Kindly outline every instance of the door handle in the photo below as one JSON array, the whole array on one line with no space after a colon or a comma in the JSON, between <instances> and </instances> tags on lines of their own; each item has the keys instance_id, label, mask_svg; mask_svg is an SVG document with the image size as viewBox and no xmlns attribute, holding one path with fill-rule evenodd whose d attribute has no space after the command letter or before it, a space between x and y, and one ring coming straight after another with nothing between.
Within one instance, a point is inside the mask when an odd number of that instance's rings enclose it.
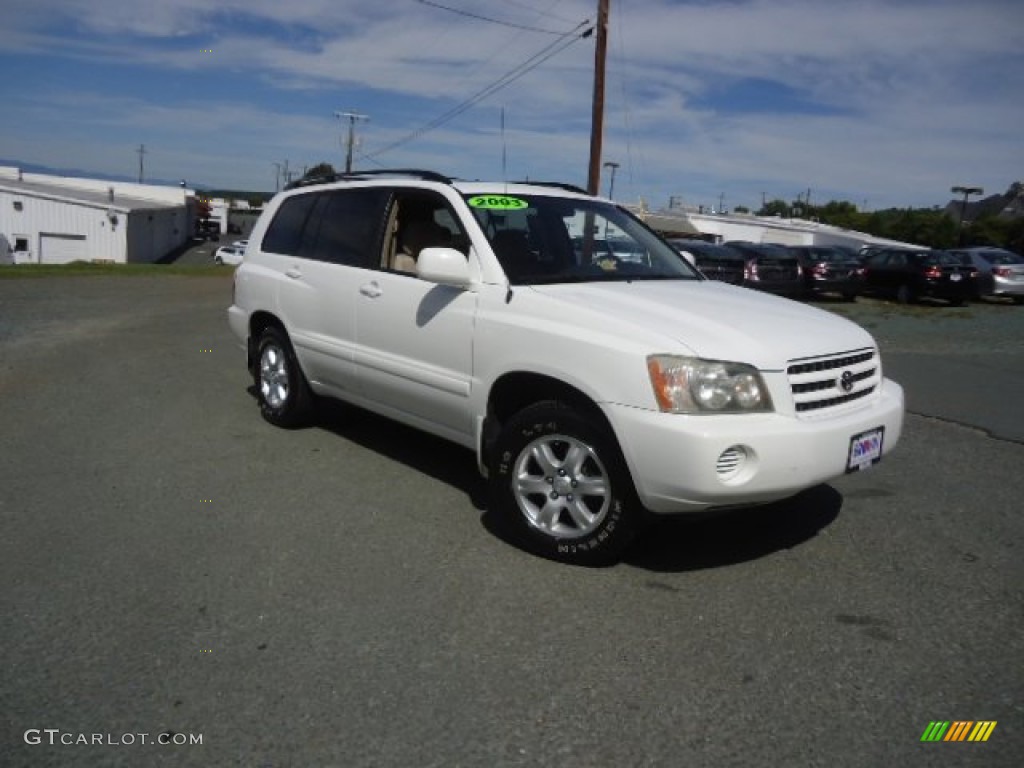
<instances>
[{"instance_id":1,"label":"door handle","mask_svg":"<svg viewBox=\"0 0 1024 768\"><path fill-rule=\"evenodd\" d=\"M302 274L300 267L295 266L290 268L285 271L285 275L292 279L296 279L301 278Z\"/></svg>"},{"instance_id":2,"label":"door handle","mask_svg":"<svg viewBox=\"0 0 1024 768\"><path fill-rule=\"evenodd\" d=\"M382 294L382 290L376 281L372 281L359 287L359 292L364 295L371 298L377 298Z\"/></svg>"}]
</instances>

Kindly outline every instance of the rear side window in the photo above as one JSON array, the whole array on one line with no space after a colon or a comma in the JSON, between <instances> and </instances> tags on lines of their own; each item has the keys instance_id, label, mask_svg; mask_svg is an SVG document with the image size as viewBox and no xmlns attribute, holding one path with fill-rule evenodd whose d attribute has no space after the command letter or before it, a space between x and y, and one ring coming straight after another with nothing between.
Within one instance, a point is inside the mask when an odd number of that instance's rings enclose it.
<instances>
[{"instance_id":1,"label":"rear side window","mask_svg":"<svg viewBox=\"0 0 1024 768\"><path fill-rule=\"evenodd\" d=\"M315 194L305 194L291 197L283 201L274 219L269 226L262 242L262 251L295 256L300 255L304 231L309 215L319 196Z\"/></svg>"},{"instance_id":2,"label":"rear side window","mask_svg":"<svg viewBox=\"0 0 1024 768\"><path fill-rule=\"evenodd\" d=\"M293 196L283 202L263 239L262 247L264 251L334 263L370 267L378 261L381 244L382 219L390 193L382 188L358 188L326 191Z\"/></svg>"},{"instance_id":3,"label":"rear side window","mask_svg":"<svg viewBox=\"0 0 1024 768\"><path fill-rule=\"evenodd\" d=\"M319 206L313 216L320 219L316 237L310 256L321 261L371 268L380 261L382 225L385 210L390 194L383 187L338 190L322 193L326 204Z\"/></svg>"}]
</instances>

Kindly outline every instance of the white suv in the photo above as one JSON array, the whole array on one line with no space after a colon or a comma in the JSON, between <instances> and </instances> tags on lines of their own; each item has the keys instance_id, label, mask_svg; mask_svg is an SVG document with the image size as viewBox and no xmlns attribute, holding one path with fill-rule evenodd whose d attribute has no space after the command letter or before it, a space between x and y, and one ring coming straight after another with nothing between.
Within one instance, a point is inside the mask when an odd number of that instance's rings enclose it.
<instances>
[{"instance_id":1,"label":"white suv","mask_svg":"<svg viewBox=\"0 0 1024 768\"><path fill-rule=\"evenodd\" d=\"M492 507L531 550L577 565L615 562L649 514L663 515L770 502L876 463L900 438L904 406L902 387L884 377L876 343L866 331L843 318L799 303L706 279L647 227L618 205L560 184L461 182L425 170L350 174L294 186L274 198L252 232L246 258L236 272L229 324L245 345L263 416L273 424L292 428L309 422L317 395L338 398L474 449L480 471L489 479ZM606 242L625 244L613 252Z\"/></svg>"}]
</instances>

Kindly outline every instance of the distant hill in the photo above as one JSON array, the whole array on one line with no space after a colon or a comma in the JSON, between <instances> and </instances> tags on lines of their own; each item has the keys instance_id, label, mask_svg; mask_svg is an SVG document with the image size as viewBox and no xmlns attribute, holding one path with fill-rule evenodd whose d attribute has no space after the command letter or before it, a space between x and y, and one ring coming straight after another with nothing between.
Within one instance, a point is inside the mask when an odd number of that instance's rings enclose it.
<instances>
[{"instance_id":1,"label":"distant hill","mask_svg":"<svg viewBox=\"0 0 1024 768\"><path fill-rule=\"evenodd\" d=\"M12 159L0 158L0 165L19 168L26 172L71 177L78 177L123 182L135 183L139 180L137 176L110 174L80 169L58 168L32 163L28 163ZM182 179L172 180L145 178L144 183L162 186L180 186ZM206 188L202 185L188 183L189 188L200 189Z\"/></svg>"},{"instance_id":2,"label":"distant hill","mask_svg":"<svg viewBox=\"0 0 1024 768\"><path fill-rule=\"evenodd\" d=\"M58 168L11 159L0 158L0 165L19 168L26 172L69 177L79 177L103 180L134 183L138 181L137 176L110 174L74 168ZM259 191L247 191L218 189L211 185L192 182L185 180L188 187L210 196L244 200L261 199L269 200L274 193ZM181 179L174 180L145 178L143 183L161 186L179 187L182 183Z\"/></svg>"},{"instance_id":3,"label":"distant hill","mask_svg":"<svg viewBox=\"0 0 1024 768\"><path fill-rule=\"evenodd\" d=\"M1006 219L1014 219L1024 216L1024 182L1018 182L1012 184L1004 194L994 194L976 201L968 202L965 206L962 200L952 200L945 206L945 212L955 220L959 221L962 210L965 221L973 221L985 216L991 216Z\"/></svg>"}]
</instances>

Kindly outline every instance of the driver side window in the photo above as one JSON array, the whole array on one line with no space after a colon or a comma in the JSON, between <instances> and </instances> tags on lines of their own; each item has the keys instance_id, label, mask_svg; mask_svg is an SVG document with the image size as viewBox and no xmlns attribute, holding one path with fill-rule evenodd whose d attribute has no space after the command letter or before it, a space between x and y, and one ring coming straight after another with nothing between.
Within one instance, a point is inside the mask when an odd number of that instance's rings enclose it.
<instances>
[{"instance_id":1,"label":"driver side window","mask_svg":"<svg viewBox=\"0 0 1024 768\"><path fill-rule=\"evenodd\" d=\"M432 192L403 190L396 193L389 218L387 243L382 259L382 266L388 270L415 275L418 258L423 249L430 247L454 247L465 255L468 251L468 239L444 198Z\"/></svg>"}]
</instances>

